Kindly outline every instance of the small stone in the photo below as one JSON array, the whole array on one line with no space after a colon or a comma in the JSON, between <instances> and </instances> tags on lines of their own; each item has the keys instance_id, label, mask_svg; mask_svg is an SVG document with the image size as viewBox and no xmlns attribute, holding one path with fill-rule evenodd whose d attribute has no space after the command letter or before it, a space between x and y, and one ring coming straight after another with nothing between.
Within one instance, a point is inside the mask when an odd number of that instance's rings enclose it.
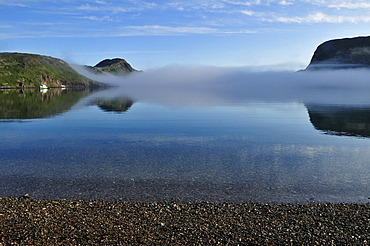
<instances>
[{"instance_id":1,"label":"small stone","mask_svg":"<svg viewBox=\"0 0 370 246\"><path fill-rule=\"evenodd\" d=\"M19 197L19 199L30 199L30 198L29 194L25 194L25 195Z\"/></svg>"}]
</instances>

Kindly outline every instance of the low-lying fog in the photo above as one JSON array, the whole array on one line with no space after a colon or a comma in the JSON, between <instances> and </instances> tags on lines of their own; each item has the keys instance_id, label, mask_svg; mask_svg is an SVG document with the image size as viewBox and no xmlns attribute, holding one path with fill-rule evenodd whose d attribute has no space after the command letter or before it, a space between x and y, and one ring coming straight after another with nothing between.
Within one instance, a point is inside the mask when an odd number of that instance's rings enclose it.
<instances>
[{"instance_id":1,"label":"low-lying fog","mask_svg":"<svg viewBox=\"0 0 370 246\"><path fill-rule=\"evenodd\" d=\"M254 72L246 68L209 67L205 66L186 66L174 65L155 70L135 73L127 77L118 77L110 75L96 75L90 73L82 67L73 66L78 72L92 79L115 86L110 89L93 95L104 98L128 97L135 101L139 101L171 105L221 105L245 102L298 102L307 103L368 105L370 104L370 69L348 69L328 71L272 72Z\"/></svg>"}]
</instances>

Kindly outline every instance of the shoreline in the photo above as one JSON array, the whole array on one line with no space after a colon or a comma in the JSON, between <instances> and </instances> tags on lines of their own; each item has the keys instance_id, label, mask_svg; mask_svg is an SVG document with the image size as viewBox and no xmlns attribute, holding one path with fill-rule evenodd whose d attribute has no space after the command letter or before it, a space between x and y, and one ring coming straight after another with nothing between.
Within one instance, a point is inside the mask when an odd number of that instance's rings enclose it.
<instances>
[{"instance_id":1,"label":"shoreline","mask_svg":"<svg viewBox=\"0 0 370 246\"><path fill-rule=\"evenodd\" d=\"M236 203L193 202L186 203L172 202L117 202L101 200L66 200L32 199L27 196L18 198L4 197L0 199L0 245L18 244L57 245L70 244L74 245L83 244L126 245L231 245L289 245L306 244L363 245L370 243L370 203L308 203L286 204Z\"/></svg>"},{"instance_id":2,"label":"shoreline","mask_svg":"<svg viewBox=\"0 0 370 246\"><path fill-rule=\"evenodd\" d=\"M0 188L0 197L18 197L25 194L29 194L34 199L58 199L81 200L97 200L139 202L177 202L181 203L205 201L219 203L260 203L277 204L290 203L294 204L299 203L366 203L370 202L369 197L364 194L369 194L368 190L364 190L357 186L350 187L324 186L314 189L301 183L301 186L279 187L252 182L215 182L211 180L181 180L159 179L141 179L88 177L83 178L69 177L43 177L23 176L19 175L17 176L10 176L0 177L0 181L3 185Z\"/></svg>"}]
</instances>

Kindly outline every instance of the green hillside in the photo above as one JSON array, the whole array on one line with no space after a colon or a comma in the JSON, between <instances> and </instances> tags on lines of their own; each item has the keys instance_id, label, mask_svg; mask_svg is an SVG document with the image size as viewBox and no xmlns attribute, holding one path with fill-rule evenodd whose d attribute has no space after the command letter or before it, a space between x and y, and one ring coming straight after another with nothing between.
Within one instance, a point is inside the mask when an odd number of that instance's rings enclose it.
<instances>
[{"instance_id":1,"label":"green hillside","mask_svg":"<svg viewBox=\"0 0 370 246\"><path fill-rule=\"evenodd\" d=\"M69 87L82 87L101 86L103 84L84 77L78 73L62 60L46 56L33 54L17 53L0 53L0 87L18 87L22 82L25 87L36 87L41 84L45 84L49 87L59 87L63 85Z\"/></svg>"}]
</instances>

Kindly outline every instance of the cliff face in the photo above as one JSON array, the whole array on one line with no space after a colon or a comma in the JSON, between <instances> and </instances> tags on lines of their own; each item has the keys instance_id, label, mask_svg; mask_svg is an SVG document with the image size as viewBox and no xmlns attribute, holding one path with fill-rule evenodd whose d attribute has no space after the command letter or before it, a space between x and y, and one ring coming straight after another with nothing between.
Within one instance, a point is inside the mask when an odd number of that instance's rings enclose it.
<instances>
[{"instance_id":1,"label":"cliff face","mask_svg":"<svg viewBox=\"0 0 370 246\"><path fill-rule=\"evenodd\" d=\"M132 67L126 60L120 58L116 58L114 59L107 59L100 62L96 65L94 67L88 66L86 67L92 72L97 73L95 74L108 73L124 76L128 75L133 72L139 72L133 68Z\"/></svg>"},{"instance_id":2,"label":"cliff face","mask_svg":"<svg viewBox=\"0 0 370 246\"><path fill-rule=\"evenodd\" d=\"M16 87L20 86L33 87L37 87L41 84L45 84L49 87L58 87L64 85L70 87L83 87L102 86L103 84L84 77L78 73L62 60L50 57L33 54L15 53L0 53L0 87Z\"/></svg>"},{"instance_id":3,"label":"cliff face","mask_svg":"<svg viewBox=\"0 0 370 246\"><path fill-rule=\"evenodd\" d=\"M370 68L370 37L357 37L355 38L351 38L339 39L327 41L319 45L315 51L307 70L328 69L358 68Z\"/></svg>"}]
</instances>

